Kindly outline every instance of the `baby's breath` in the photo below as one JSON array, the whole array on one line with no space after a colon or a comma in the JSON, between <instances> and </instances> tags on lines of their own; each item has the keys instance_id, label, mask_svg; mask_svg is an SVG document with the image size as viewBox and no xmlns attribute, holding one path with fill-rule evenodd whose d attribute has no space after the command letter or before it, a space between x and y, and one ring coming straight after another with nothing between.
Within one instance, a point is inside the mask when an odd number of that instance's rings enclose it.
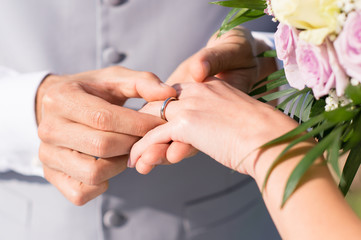
<instances>
[{"instance_id":1,"label":"baby's breath","mask_svg":"<svg viewBox=\"0 0 361 240\"><path fill-rule=\"evenodd\" d=\"M329 94L329 95L325 100L326 104L325 107L325 111L331 111L336 109L339 107L343 107L347 105L352 102L351 99L349 99L344 96L337 96L335 89L332 89Z\"/></svg>"}]
</instances>

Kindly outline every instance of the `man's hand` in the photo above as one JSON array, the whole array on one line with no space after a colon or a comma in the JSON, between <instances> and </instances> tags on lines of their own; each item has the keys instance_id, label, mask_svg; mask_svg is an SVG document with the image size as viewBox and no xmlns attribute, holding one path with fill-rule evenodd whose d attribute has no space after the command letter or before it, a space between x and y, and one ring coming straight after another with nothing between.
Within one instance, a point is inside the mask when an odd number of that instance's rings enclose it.
<instances>
[{"instance_id":1,"label":"man's hand","mask_svg":"<svg viewBox=\"0 0 361 240\"><path fill-rule=\"evenodd\" d=\"M111 67L105 69L66 76L49 75L40 86L37 95L36 114L39 125L38 133L42 142L39 151L39 157L43 164L45 178L54 185L72 202L77 205L81 205L101 194L107 189L108 179L122 172L126 167L129 152L132 145L149 130L165 122L158 117L121 107L129 97L141 97L148 101L162 100L176 94L174 89L164 84L153 74L145 72L138 72L120 67Z\"/></svg>"},{"instance_id":2,"label":"man's hand","mask_svg":"<svg viewBox=\"0 0 361 240\"><path fill-rule=\"evenodd\" d=\"M218 38L217 33L212 36L205 47L183 62L170 77L167 82L170 85L177 83L198 81L196 82L203 82L207 77L214 76L225 81L236 88L247 93L252 85L257 81L265 77L277 69L275 59L269 58L258 58L257 55L269 49L269 46L261 40L254 39L249 30L242 27L237 27Z\"/></svg>"}]
</instances>

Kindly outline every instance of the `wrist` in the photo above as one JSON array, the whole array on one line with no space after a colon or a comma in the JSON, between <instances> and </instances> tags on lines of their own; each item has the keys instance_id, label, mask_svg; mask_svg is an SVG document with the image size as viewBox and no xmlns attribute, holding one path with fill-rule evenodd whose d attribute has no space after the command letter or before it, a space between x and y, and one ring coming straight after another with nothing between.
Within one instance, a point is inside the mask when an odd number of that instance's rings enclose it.
<instances>
[{"instance_id":1,"label":"wrist","mask_svg":"<svg viewBox=\"0 0 361 240\"><path fill-rule=\"evenodd\" d=\"M243 161L243 168L246 173L255 179L259 179L263 175L262 172L266 173L273 162L292 140L286 141L279 144L268 146L270 147L260 148L265 144L283 135L297 127L298 123L281 112L266 104L262 103L258 106L258 114L253 116L253 126L258 126L251 130L249 137L247 139L248 151L246 156ZM244 140L240 139L240 144L244 144ZM237 148L244 152L244 146L243 148ZM283 157L289 157L287 154ZM298 147L300 144L295 147Z\"/></svg>"},{"instance_id":2,"label":"wrist","mask_svg":"<svg viewBox=\"0 0 361 240\"><path fill-rule=\"evenodd\" d=\"M308 151L314 147L315 143L313 140L309 140L300 143L293 147L285 154L280 158L276 166L272 166L274 162L276 159L288 145L292 141L288 141L281 144L269 147L259 151L257 156L253 162L253 164L247 169L255 180L259 187L262 188L268 172L272 167L272 171L270 175L270 179L273 178L279 179L277 182L285 185L287 180L291 173L298 164L303 158ZM321 158L313 163L318 165L321 161ZM282 181L279 180L282 179Z\"/></svg>"},{"instance_id":3,"label":"wrist","mask_svg":"<svg viewBox=\"0 0 361 240\"><path fill-rule=\"evenodd\" d=\"M44 96L49 89L55 84L61 81L61 79L59 76L51 74L48 74L42 81L39 86L37 90L35 101L35 112L36 120L37 124L39 124L41 120L41 116L42 110L41 112L42 106L42 101Z\"/></svg>"}]
</instances>

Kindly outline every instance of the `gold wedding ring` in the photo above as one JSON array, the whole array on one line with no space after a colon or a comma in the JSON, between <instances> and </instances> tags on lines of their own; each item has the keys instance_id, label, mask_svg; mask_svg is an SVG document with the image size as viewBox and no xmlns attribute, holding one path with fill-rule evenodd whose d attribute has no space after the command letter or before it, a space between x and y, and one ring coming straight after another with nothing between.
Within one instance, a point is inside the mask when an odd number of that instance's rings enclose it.
<instances>
[{"instance_id":1,"label":"gold wedding ring","mask_svg":"<svg viewBox=\"0 0 361 240\"><path fill-rule=\"evenodd\" d=\"M178 100L178 99L174 97L170 97L168 98L164 101L160 110L160 116L163 120L168 121L165 115L165 111L168 104L172 101L174 101Z\"/></svg>"}]
</instances>

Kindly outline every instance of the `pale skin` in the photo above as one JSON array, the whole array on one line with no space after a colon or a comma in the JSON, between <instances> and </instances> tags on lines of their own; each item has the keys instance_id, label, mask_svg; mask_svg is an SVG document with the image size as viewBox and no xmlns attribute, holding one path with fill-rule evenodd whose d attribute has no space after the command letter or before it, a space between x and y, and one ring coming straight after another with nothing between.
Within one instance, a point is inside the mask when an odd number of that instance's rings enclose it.
<instances>
[{"instance_id":1,"label":"pale skin","mask_svg":"<svg viewBox=\"0 0 361 240\"><path fill-rule=\"evenodd\" d=\"M130 147L135 142L148 131L164 121L157 117L120 107L128 97L142 97L147 100L160 100L175 94L174 89L162 83L154 74L134 71L119 67L113 67L69 76L50 76L46 79L38 90L37 107L37 118L39 122L38 132L41 142L39 153L39 157L43 164L44 175L47 180L54 185L72 202L77 205L82 205L107 190L108 179L118 174L126 169L126 163ZM94 156L100 157L97 160Z\"/></svg>"},{"instance_id":2,"label":"pale skin","mask_svg":"<svg viewBox=\"0 0 361 240\"><path fill-rule=\"evenodd\" d=\"M129 165L136 168L140 173L148 173L156 165L163 162L159 157L157 146L170 143L167 153L169 162L175 163L180 160L171 158L172 145L178 142L189 144L210 156L222 164L240 173L251 175L261 189L266 173L276 156L283 150L287 143L261 150L257 147L297 127L297 123L287 116L271 107L252 98L216 78L209 78L205 83L183 83L176 86L179 100L171 102L166 109L166 116L169 122L159 126L149 132L138 142L132 147ZM282 209L281 206L284 188L289 175L301 158L315 143L310 140L295 147L284 157L282 163L275 168L270 177L263 194L264 201L283 239L359 239L361 235L361 222L348 205L339 191L323 160L319 158L306 174L300 185ZM162 102L152 102L145 111L151 113L160 108Z\"/></svg>"},{"instance_id":3,"label":"pale skin","mask_svg":"<svg viewBox=\"0 0 361 240\"><path fill-rule=\"evenodd\" d=\"M49 75L39 87L36 100L36 115L39 125L38 131L41 142L39 157L43 164L44 176L52 184L70 201L77 205L82 205L106 191L108 184L108 180L126 169L131 146L148 131L166 122L158 117L121 107L128 98L140 97L150 102L165 99L176 94L174 89L161 83L157 76L148 72L139 72L117 66L104 69L64 76L58 75ZM247 30L238 28L216 40L213 35L206 47L183 62L172 75L166 83L170 84L193 81L201 82L208 76L216 75L241 90L247 91L252 83L275 69L273 59L261 60L256 59L255 55L269 48L262 42L255 41ZM182 158L195 154L196 150L190 145L183 143L173 144L175 157ZM162 148L157 148L159 156L165 156L168 145L163 143Z\"/></svg>"}]
</instances>

